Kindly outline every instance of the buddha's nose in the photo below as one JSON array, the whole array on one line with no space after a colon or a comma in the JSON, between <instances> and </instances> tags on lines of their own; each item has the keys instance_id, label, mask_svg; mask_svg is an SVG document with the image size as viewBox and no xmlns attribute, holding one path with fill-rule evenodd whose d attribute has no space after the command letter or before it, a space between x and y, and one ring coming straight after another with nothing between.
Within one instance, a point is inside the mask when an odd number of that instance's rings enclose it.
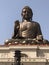
<instances>
[{"instance_id":1,"label":"buddha's nose","mask_svg":"<svg viewBox=\"0 0 49 65\"><path fill-rule=\"evenodd\" d=\"M28 14L27 10L26 13L27 14Z\"/></svg>"}]
</instances>

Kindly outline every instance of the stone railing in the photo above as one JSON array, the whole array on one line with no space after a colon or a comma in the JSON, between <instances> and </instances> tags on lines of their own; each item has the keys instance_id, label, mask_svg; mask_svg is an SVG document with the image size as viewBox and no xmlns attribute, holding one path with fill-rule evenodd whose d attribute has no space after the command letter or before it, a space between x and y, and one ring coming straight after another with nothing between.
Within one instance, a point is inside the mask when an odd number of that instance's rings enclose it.
<instances>
[{"instance_id":1,"label":"stone railing","mask_svg":"<svg viewBox=\"0 0 49 65\"><path fill-rule=\"evenodd\" d=\"M14 58L0 58L0 62L14 62Z\"/></svg>"},{"instance_id":2,"label":"stone railing","mask_svg":"<svg viewBox=\"0 0 49 65\"><path fill-rule=\"evenodd\" d=\"M21 62L46 62L48 60L44 58L21 58ZM14 62L14 58L0 58L0 62ZM49 59L48 59L49 60Z\"/></svg>"},{"instance_id":3,"label":"stone railing","mask_svg":"<svg viewBox=\"0 0 49 65\"><path fill-rule=\"evenodd\" d=\"M44 58L23 58L22 57L21 62L46 62L46 59Z\"/></svg>"}]
</instances>

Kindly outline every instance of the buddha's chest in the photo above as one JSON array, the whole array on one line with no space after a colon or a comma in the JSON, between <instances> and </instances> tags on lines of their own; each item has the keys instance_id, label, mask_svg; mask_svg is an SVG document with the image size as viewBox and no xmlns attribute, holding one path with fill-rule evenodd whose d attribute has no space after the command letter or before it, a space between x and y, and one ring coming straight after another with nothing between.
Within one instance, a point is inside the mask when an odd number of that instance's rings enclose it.
<instances>
[{"instance_id":1,"label":"buddha's chest","mask_svg":"<svg viewBox=\"0 0 49 65\"><path fill-rule=\"evenodd\" d=\"M31 22L24 22L20 23L20 30L22 31L29 30L27 31L34 30L35 30L35 25Z\"/></svg>"}]
</instances>

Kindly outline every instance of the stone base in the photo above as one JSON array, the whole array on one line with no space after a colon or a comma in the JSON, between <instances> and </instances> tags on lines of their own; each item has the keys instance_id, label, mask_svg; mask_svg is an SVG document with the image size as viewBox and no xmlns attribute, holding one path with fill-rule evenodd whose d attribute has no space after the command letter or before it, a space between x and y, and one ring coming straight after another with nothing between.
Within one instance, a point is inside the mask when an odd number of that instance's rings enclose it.
<instances>
[{"instance_id":1,"label":"stone base","mask_svg":"<svg viewBox=\"0 0 49 65\"><path fill-rule=\"evenodd\" d=\"M39 41L35 39L10 39L5 41L5 45L14 44L12 43L17 44L23 44L21 45L26 44L32 44L30 45L37 44L49 44L48 40L39 40Z\"/></svg>"},{"instance_id":2,"label":"stone base","mask_svg":"<svg viewBox=\"0 0 49 65\"><path fill-rule=\"evenodd\" d=\"M13 42L10 44L9 42L7 46L6 44L4 45L0 45L0 65L4 65L2 64L6 65L10 65L14 63L14 58L15 50L20 50L21 52L21 63L23 63L23 65L49 65L49 45L47 44L42 44L44 43L39 44L33 43L35 44L28 44L30 43L26 44L27 43L23 44L19 43L18 44Z\"/></svg>"}]
</instances>

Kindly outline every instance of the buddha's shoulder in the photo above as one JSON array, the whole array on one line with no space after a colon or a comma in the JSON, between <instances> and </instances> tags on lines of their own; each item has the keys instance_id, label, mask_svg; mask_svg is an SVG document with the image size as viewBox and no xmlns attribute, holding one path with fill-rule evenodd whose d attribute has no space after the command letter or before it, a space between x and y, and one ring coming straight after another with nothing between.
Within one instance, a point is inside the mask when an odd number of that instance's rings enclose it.
<instances>
[{"instance_id":1,"label":"buddha's shoulder","mask_svg":"<svg viewBox=\"0 0 49 65\"><path fill-rule=\"evenodd\" d=\"M32 24L37 25L39 26L40 24L38 22L34 21L32 21Z\"/></svg>"}]
</instances>

